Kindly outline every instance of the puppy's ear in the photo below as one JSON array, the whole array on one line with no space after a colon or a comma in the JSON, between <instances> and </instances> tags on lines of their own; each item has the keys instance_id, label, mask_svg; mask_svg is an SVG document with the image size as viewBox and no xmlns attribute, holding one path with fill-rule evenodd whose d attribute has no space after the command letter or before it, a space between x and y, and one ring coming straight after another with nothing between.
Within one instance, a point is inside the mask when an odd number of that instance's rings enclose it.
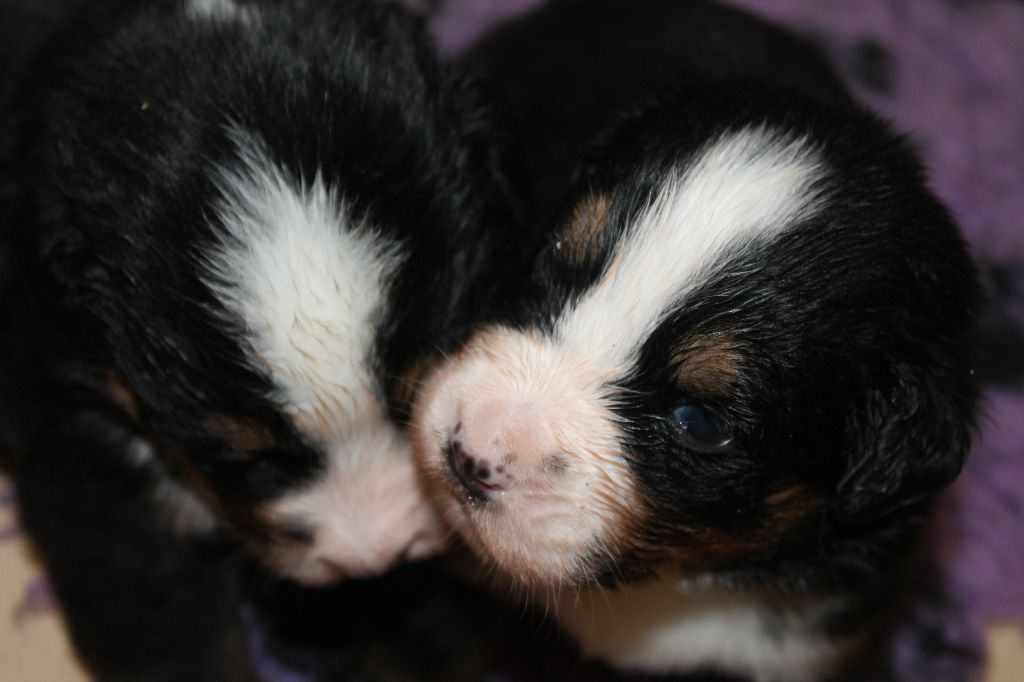
<instances>
[{"instance_id":1,"label":"puppy's ear","mask_svg":"<svg viewBox=\"0 0 1024 682\"><path fill-rule=\"evenodd\" d=\"M961 470L970 445L974 421L975 391L969 377L951 381L929 381L911 372L896 372L891 386L870 390L860 408L848 418L846 443L850 445L846 459L846 468L838 487L834 511L841 522L857 524L878 522L892 513L921 504L953 480Z\"/></svg>"}]
</instances>

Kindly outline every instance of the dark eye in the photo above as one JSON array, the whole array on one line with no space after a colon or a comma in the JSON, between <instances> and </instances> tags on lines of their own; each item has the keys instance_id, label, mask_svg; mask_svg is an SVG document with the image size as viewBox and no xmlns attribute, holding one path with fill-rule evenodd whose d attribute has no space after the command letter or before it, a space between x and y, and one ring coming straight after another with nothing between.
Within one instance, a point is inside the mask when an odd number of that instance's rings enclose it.
<instances>
[{"instance_id":1,"label":"dark eye","mask_svg":"<svg viewBox=\"0 0 1024 682\"><path fill-rule=\"evenodd\" d=\"M727 445L731 440L722 433L718 426L706 410L698 405L690 403L684 403L674 409L673 416L677 425L685 434L687 438L699 447L708 448L718 448Z\"/></svg>"},{"instance_id":2,"label":"dark eye","mask_svg":"<svg viewBox=\"0 0 1024 682\"><path fill-rule=\"evenodd\" d=\"M546 245L537 256L534 268L534 275L536 279L543 280L548 279L552 273L555 265L555 255L557 250L561 248L561 241L555 241Z\"/></svg>"}]
</instances>

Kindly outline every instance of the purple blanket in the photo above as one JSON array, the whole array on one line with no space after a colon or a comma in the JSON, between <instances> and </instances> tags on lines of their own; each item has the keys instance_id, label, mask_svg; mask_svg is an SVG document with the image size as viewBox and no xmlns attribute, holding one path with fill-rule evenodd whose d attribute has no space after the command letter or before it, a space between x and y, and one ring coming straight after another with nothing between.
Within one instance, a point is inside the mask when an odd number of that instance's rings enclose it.
<instances>
[{"instance_id":1,"label":"purple blanket","mask_svg":"<svg viewBox=\"0 0 1024 682\"><path fill-rule=\"evenodd\" d=\"M923 152L934 188L953 210L983 267L994 305L986 318L986 355L978 359L985 383L986 411L971 459L959 481L944 495L930 533L930 567L921 582L928 586L923 599L901 628L891 650L900 681L976 680L984 660L983 628L998 620L1024 625L1024 341L1019 330L1024 328L1024 76L1024 2L1009 0L731 0L735 4L810 36L826 49L854 92L867 104L912 137ZM493 26L541 4L544 0L407 0L430 15L430 26L445 54L453 56ZM289 682L304 679L270 662L257 650L268 678ZM12 503L9 494L0 490L0 506ZM10 528L0 530L0 542L15 535Z\"/></svg>"}]
</instances>

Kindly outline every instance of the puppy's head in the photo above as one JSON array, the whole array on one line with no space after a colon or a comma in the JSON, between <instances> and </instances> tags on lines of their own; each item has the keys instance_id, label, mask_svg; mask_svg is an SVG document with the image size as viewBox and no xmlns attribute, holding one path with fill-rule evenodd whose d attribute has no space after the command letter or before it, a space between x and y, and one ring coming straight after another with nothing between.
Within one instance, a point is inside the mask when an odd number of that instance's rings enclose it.
<instances>
[{"instance_id":1,"label":"puppy's head","mask_svg":"<svg viewBox=\"0 0 1024 682\"><path fill-rule=\"evenodd\" d=\"M416 451L448 518L473 546L515 576L535 585L629 580L669 569L686 573L802 563L830 570L874 568L893 550L927 497L956 475L968 444L973 399L965 338L974 298L973 272L953 224L923 187L918 167L899 141L868 117L751 111L750 101L717 101L706 120L693 114L692 99L667 101L628 123L608 144L609 156L574 203L538 263L536 289L520 318L482 330L427 383L414 414Z\"/></svg>"},{"instance_id":2,"label":"puppy's head","mask_svg":"<svg viewBox=\"0 0 1024 682\"><path fill-rule=\"evenodd\" d=\"M487 251L483 214L506 215L507 198L492 168L487 117L475 95L439 62L420 22L397 5L373 2L281 3L117 3L101 13L82 7L56 33L19 99L19 209L23 235L54 315L25 299L43 341L33 351L61 386L87 384L88 392L52 391L40 398L64 413L93 412L99 386L137 435L121 455L153 475L155 496L178 530L224 526L274 568L308 583L382 571L399 559L421 557L441 547L442 529L419 484L401 423L409 408L402 392L428 356L457 344L485 297L472 283Z\"/></svg>"},{"instance_id":3,"label":"puppy's head","mask_svg":"<svg viewBox=\"0 0 1024 682\"><path fill-rule=\"evenodd\" d=\"M145 260L137 255L120 263L125 277L138 282L132 299L116 307L104 331L118 350L118 375L108 381L107 390L128 416L142 427L138 464L163 469L156 487L158 505L181 531L225 526L274 570L311 585L380 573L400 561L426 557L442 548L445 532L422 487L405 434L390 416L387 381L397 380L379 358L388 340L379 331L395 304L392 287L407 257L400 243L358 217L334 187L319 177L305 186L276 163L255 136L235 132L238 157L214 175L209 235L184 254L165 253L155 270L173 273L170 280L145 275Z\"/></svg>"}]
</instances>

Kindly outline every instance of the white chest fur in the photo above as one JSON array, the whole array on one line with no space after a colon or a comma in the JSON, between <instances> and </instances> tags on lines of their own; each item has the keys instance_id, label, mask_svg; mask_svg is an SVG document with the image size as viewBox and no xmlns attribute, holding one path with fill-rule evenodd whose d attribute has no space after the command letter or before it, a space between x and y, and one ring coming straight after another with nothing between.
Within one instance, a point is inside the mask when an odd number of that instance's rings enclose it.
<instances>
[{"instance_id":1,"label":"white chest fur","mask_svg":"<svg viewBox=\"0 0 1024 682\"><path fill-rule=\"evenodd\" d=\"M748 676L759 682L810 682L820 679L837 664L848 642L838 642L815 629L815 623L842 607L839 601L821 601L799 596L788 602L753 593L737 593L716 589L700 589L675 581L663 580L612 591L591 590L560 595L556 612L562 626L577 639L584 656L605 661L619 668L661 672L679 672L706 668Z\"/></svg>"}]
</instances>

